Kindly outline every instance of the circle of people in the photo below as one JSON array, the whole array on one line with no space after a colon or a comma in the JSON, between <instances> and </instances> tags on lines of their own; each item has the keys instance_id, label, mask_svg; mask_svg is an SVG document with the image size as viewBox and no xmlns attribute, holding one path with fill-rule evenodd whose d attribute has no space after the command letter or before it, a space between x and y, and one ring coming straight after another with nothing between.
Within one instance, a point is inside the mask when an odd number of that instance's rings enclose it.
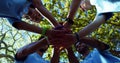
<instances>
[{"instance_id":1,"label":"circle of people","mask_svg":"<svg viewBox=\"0 0 120 63\"><path fill-rule=\"evenodd\" d=\"M59 61L60 53L60 52L66 48L69 61L69 63L120 63L120 58L117 57L113 55L109 52L109 45L104 43L104 42L98 40L90 37L86 37L86 36L98 28L99 28L100 25L105 23L105 21L109 20L114 14L112 13L116 12L120 12L120 5L117 4L120 4L120 0L72 0L71 4L70 9L66 18L65 22L61 23L58 22L50 12L46 9L41 0L1 0L0 3L0 17L6 18L12 26L19 30L24 30L29 31L35 33L41 34L41 37L35 42L33 42L20 48L17 52L15 56L15 63L63 63ZM86 26L81 30L78 31L80 32L72 33L71 27L74 23L74 17L79 7L83 12L86 12L92 8L92 6L95 6L97 11L95 18L92 23L91 23ZM53 28L52 29L44 28L29 24L22 20L22 18L26 18L29 19L34 22L39 23L43 16L46 18ZM50 44L51 45L52 45L54 49L53 55L50 61L47 61L42 58L42 56L48 48ZM77 51L84 56L84 60L80 62L79 61L75 55L73 49L72 50L72 45L74 45ZM93 49L90 53L89 47L92 47Z\"/></svg>"}]
</instances>

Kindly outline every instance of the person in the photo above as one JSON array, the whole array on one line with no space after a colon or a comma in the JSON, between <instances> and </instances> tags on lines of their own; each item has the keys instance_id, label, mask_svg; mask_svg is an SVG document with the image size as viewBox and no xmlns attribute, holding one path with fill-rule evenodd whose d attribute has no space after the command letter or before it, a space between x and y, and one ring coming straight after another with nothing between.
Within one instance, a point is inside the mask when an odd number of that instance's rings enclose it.
<instances>
[{"instance_id":1,"label":"person","mask_svg":"<svg viewBox=\"0 0 120 63\"><path fill-rule=\"evenodd\" d=\"M80 31L79 31L78 35L79 33L80 37L83 37L87 35L98 28L101 24L106 23L104 22L108 20L113 16L113 12L119 12L120 10L119 6L120 6L120 5L117 5L120 3L120 1L116 0L104 0L100 1L96 0L92 1L94 0L83 0L81 3L80 7L84 10L86 10L86 11L92 8L92 6L95 6L97 11L95 18L92 23L91 23L84 28Z\"/></svg>"},{"instance_id":2,"label":"person","mask_svg":"<svg viewBox=\"0 0 120 63\"><path fill-rule=\"evenodd\" d=\"M109 63L119 63L120 62L120 58L116 57L117 56L111 55L113 54L108 51L110 50L100 51L98 50L100 49L94 48L84 59L84 60L79 63L89 63L87 62L92 63L106 63L104 62ZM96 62L96 60L97 60L97 61Z\"/></svg>"},{"instance_id":3,"label":"person","mask_svg":"<svg viewBox=\"0 0 120 63\"><path fill-rule=\"evenodd\" d=\"M76 42L74 45L76 50L76 52L77 50L80 55L81 53L83 58L88 57L86 56L90 53L90 49L89 48L91 47L99 49L101 51L109 49L108 45L102 42L90 37L86 37L88 38L80 41L82 42ZM70 63L74 62L78 63L79 63L79 61L77 62L75 60L71 60ZM74 58L70 55L72 54L69 54L69 59L73 59ZM90 45L91 44L86 44L86 42L88 42L92 44ZM96 44L100 44L100 46L96 46ZM89 39L89 40L88 41L88 39ZM92 42L93 42L94 43L92 43ZM77 60L78 60L78 59L77 58Z\"/></svg>"},{"instance_id":4,"label":"person","mask_svg":"<svg viewBox=\"0 0 120 63\"><path fill-rule=\"evenodd\" d=\"M38 40L29 44L22 47L23 48L18 49L17 53L15 55L15 63L62 63L64 62L60 62L59 59L61 49L57 48L54 47L54 51L52 52L54 52L52 58L49 60L51 61L43 59L42 57L44 53L45 53L49 46L50 45L55 46L51 44L50 43L47 37L41 36Z\"/></svg>"},{"instance_id":5,"label":"person","mask_svg":"<svg viewBox=\"0 0 120 63\"><path fill-rule=\"evenodd\" d=\"M89 45L89 44L85 44L86 43L81 41L81 42L78 42L74 45L77 51L78 51L79 53L82 54L83 58L87 57L88 54L90 53L90 49L93 49L95 48L101 51L108 50L110 47L108 47L109 45L105 44L104 42L101 42L101 41L97 42L96 43L94 42L97 39L91 38L91 37L88 37L89 39L93 39L93 40L85 40L85 41L91 42L92 45ZM102 46L100 45L100 46L97 46L95 47L96 44L102 44ZM106 47L103 49L102 47ZM94 41L93 40L94 40ZM93 43L92 43L93 42Z\"/></svg>"},{"instance_id":6,"label":"person","mask_svg":"<svg viewBox=\"0 0 120 63\"><path fill-rule=\"evenodd\" d=\"M90 49L88 48L92 48L90 46L85 44L86 43L81 43L77 42L79 43L75 44L75 47L79 54L82 54L83 59L84 58L90 53Z\"/></svg>"},{"instance_id":7,"label":"person","mask_svg":"<svg viewBox=\"0 0 120 63\"><path fill-rule=\"evenodd\" d=\"M43 5L41 0L3 0L5 1L0 1L0 17L7 18L7 19L13 27L17 28L19 30L24 30L40 34L47 35L48 37L52 35L52 36L54 35L58 35L61 33L59 32L58 32L59 34L55 34L58 33L54 31L57 31L53 29L49 30L44 29L46 28L41 28L27 23L22 20L22 17L30 16L28 17L32 20L31 21L39 22L41 18L41 17L40 13L41 14L45 17L47 18L50 23L54 28L57 27L57 28L62 27L51 14ZM62 31L61 31L62 33L64 32Z\"/></svg>"},{"instance_id":8,"label":"person","mask_svg":"<svg viewBox=\"0 0 120 63\"><path fill-rule=\"evenodd\" d=\"M76 49L81 55L82 53L83 58L84 57L83 61L79 62L82 63L119 63L120 62L120 58L117 57L111 54L109 48L101 51L99 47L94 48L95 47L87 45L84 43L79 43L75 44ZM92 47L92 48L94 49L90 51L90 49L88 48ZM95 45L97 44L93 43L91 44ZM107 47L107 43L106 45L103 46ZM103 42L98 42L101 43ZM91 41L90 40L90 42L91 42Z\"/></svg>"}]
</instances>

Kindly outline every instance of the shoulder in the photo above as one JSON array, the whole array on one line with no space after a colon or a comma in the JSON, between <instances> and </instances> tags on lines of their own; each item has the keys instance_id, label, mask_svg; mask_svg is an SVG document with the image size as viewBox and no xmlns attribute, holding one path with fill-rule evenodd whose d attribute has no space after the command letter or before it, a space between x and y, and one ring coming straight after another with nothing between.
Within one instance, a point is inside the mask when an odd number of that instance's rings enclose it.
<instances>
[{"instance_id":1,"label":"shoulder","mask_svg":"<svg viewBox=\"0 0 120 63\"><path fill-rule=\"evenodd\" d=\"M25 63L50 63L50 62L41 57L38 53L32 53L34 54L30 54L25 61Z\"/></svg>"}]
</instances>

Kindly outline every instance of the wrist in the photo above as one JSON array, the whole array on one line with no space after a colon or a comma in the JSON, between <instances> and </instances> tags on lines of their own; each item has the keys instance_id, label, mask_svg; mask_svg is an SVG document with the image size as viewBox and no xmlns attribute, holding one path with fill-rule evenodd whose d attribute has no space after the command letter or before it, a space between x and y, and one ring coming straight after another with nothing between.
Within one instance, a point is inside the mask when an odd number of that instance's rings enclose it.
<instances>
[{"instance_id":1,"label":"wrist","mask_svg":"<svg viewBox=\"0 0 120 63\"><path fill-rule=\"evenodd\" d=\"M53 29L56 29L54 30L61 29L65 26L60 25L58 26L57 26Z\"/></svg>"},{"instance_id":2,"label":"wrist","mask_svg":"<svg viewBox=\"0 0 120 63\"><path fill-rule=\"evenodd\" d=\"M78 33L76 32L74 33L76 40L76 42L80 42L80 37Z\"/></svg>"},{"instance_id":3,"label":"wrist","mask_svg":"<svg viewBox=\"0 0 120 63\"><path fill-rule=\"evenodd\" d=\"M68 22L66 22L62 25L64 25L64 27L70 29L72 25L73 24L69 24Z\"/></svg>"},{"instance_id":4,"label":"wrist","mask_svg":"<svg viewBox=\"0 0 120 63\"><path fill-rule=\"evenodd\" d=\"M54 54L60 54L60 52L59 48L54 48Z\"/></svg>"},{"instance_id":5,"label":"wrist","mask_svg":"<svg viewBox=\"0 0 120 63\"><path fill-rule=\"evenodd\" d=\"M73 25L74 23L74 21L72 19L68 18L66 18L65 21L67 21L68 24Z\"/></svg>"}]
</instances>

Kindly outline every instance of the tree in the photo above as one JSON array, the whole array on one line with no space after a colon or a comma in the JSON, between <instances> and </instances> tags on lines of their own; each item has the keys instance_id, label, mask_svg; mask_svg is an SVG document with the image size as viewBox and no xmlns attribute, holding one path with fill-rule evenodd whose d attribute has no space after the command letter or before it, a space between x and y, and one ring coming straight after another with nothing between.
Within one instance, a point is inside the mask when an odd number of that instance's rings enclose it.
<instances>
[{"instance_id":1,"label":"tree","mask_svg":"<svg viewBox=\"0 0 120 63\"><path fill-rule=\"evenodd\" d=\"M23 31L19 31L11 26L7 21L5 18L1 18L0 21L0 63L13 63L14 57L15 52L16 54L16 50L23 46L27 44L35 41L40 35L34 33ZM101 25L97 30L88 35L89 36L97 39L106 43L110 45L111 49L110 47L112 53L117 56L120 57L120 55L117 54L120 54L120 52L116 52L112 50L115 50L117 42L120 40L120 28L119 30L120 26L120 13L115 13L115 14L110 20L106 21L106 23ZM45 6L59 22L63 21L64 23L66 16L67 16L70 5L70 4L72 0L43 0L43 2ZM79 9L74 19L75 22L73 26L72 27L72 31L75 32L76 32L84 28L87 24L91 23L95 16L96 10L93 6L93 9L88 11L88 16L86 16L86 14ZM46 19L43 19L41 23L37 24L36 23L28 22L30 21L23 18L23 20L32 24L34 24L38 26L43 26L47 25L50 26ZM66 62L66 60L68 61L65 51L66 50L63 50L60 57L61 61ZM46 59L50 60L49 59L51 58L52 48L53 47L50 47L46 54L45 60ZM76 52L74 48L73 46L74 51Z\"/></svg>"}]
</instances>

